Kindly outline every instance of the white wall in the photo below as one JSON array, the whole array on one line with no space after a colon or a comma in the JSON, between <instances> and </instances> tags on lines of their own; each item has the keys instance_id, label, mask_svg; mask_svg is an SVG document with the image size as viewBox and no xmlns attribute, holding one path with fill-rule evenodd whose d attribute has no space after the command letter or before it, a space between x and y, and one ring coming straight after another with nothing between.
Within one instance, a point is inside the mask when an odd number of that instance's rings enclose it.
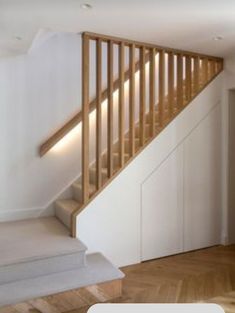
<instances>
[{"instance_id":1,"label":"white wall","mask_svg":"<svg viewBox=\"0 0 235 313\"><path fill-rule=\"evenodd\" d=\"M72 180L77 168L78 151L68 149L65 153L52 153L41 160L38 155L38 149L40 144L68 119L74 115L79 109L80 97L79 80L80 82L80 40L77 34L60 34L54 34L40 46L29 54L3 60L0 60L0 128L1 132L0 143L1 147L0 162L0 180L1 184L0 195L0 219L4 220L12 217L30 217L41 213L41 209Z\"/></svg>"},{"instance_id":2,"label":"white wall","mask_svg":"<svg viewBox=\"0 0 235 313\"><path fill-rule=\"evenodd\" d=\"M53 214L53 201L65 190L66 196L70 194L68 187L80 175L81 149L81 125L74 130L66 144L60 143L43 158L39 157L39 146L68 120L81 110L81 34L55 33L45 30L39 34L28 54L0 60L0 128L1 132L0 177L1 184L0 195L0 220L27 218L45 214ZM103 60L102 64L103 74L103 86L107 86L107 58L104 53L107 47L103 47ZM91 82L90 98L94 97L95 83L94 78ZM94 63L94 43L91 45L91 63ZM91 68L91 77L95 77L95 64ZM94 132L94 118L91 116L91 131ZM116 75L118 68L115 62L114 75ZM95 150L92 145L93 156ZM103 110L104 117L107 112ZM117 46L114 53L117 54Z\"/></svg>"},{"instance_id":3,"label":"white wall","mask_svg":"<svg viewBox=\"0 0 235 313\"><path fill-rule=\"evenodd\" d=\"M203 142L203 146L197 145L198 150L193 152L195 153L194 160L191 165L199 166L196 154L197 152L200 160L204 157L201 153L200 149L205 148L208 143L210 148L205 150L206 164L210 169L202 177L201 183L208 189L211 183L210 173L214 170L216 177L216 181L211 191L204 200L201 198L199 203L206 210L211 210L213 206L214 197L216 204L215 210L220 210L221 205L220 201L221 193L221 189L218 184L218 178L220 175L220 170L217 166L221 161L220 154L216 155L216 162L214 163L213 149L214 145L220 150L221 144L219 135L216 142L210 140L215 138L208 135L215 130L214 127L217 123L219 128L221 115L213 112L219 112L221 103L221 94L222 74L221 74L168 126L125 170L99 195L95 199L78 217L77 232L79 238L85 242L91 251L101 251L118 266L123 266L129 264L141 262L142 256L141 248L143 239L141 218L143 213L141 203L141 191L142 185L146 178L168 159L176 148L185 145L189 148L191 136L196 136L192 142L198 144L197 132L203 131L204 127L203 121L207 118L212 118L211 124L209 123L208 133ZM166 182L165 187L172 184L165 176ZM188 159L187 167L190 167L190 157ZM192 179L192 188L195 188L195 183ZM198 197L205 191L201 190L201 194L198 191ZM194 203L190 210L195 210ZM198 243L194 241L195 246L200 243L200 239ZM221 131L216 128L216 134ZM203 186L196 186L196 189L201 188ZM194 167L193 172L199 169Z\"/></svg>"}]
</instances>

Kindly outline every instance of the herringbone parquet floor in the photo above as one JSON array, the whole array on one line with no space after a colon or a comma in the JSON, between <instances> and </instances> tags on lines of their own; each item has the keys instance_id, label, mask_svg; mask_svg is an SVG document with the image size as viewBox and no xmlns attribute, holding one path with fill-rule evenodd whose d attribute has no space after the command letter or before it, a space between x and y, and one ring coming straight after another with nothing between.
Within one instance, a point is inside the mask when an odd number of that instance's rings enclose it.
<instances>
[{"instance_id":1,"label":"herringbone parquet floor","mask_svg":"<svg viewBox=\"0 0 235 313\"><path fill-rule=\"evenodd\" d=\"M181 302L209 302L221 304L227 313L235 313L235 245L225 247L220 246L155 260L136 265L131 266L121 269L125 272L126 276L123 282L123 296L112 302L164 303ZM63 295L59 295L46 297L0 310L1 313L86 313L89 306L95 303L105 301L105 296L100 293L87 289L80 293L71 291Z\"/></svg>"}]
</instances>

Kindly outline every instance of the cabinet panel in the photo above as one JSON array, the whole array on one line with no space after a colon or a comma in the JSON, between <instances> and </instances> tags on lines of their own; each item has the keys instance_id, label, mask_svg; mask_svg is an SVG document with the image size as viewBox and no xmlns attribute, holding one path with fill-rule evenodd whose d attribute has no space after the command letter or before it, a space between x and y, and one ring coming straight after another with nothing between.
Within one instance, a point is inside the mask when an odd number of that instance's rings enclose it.
<instances>
[{"instance_id":1,"label":"cabinet panel","mask_svg":"<svg viewBox=\"0 0 235 313\"><path fill-rule=\"evenodd\" d=\"M178 148L162 163L160 167L155 170L142 185L142 261L161 257L181 252L183 249L183 225L182 196L182 149Z\"/></svg>"},{"instance_id":2,"label":"cabinet panel","mask_svg":"<svg viewBox=\"0 0 235 313\"><path fill-rule=\"evenodd\" d=\"M221 200L221 150L220 127L220 117L219 106L210 113L210 114L191 134L184 142L184 251L202 248L218 244L220 240Z\"/></svg>"}]
</instances>

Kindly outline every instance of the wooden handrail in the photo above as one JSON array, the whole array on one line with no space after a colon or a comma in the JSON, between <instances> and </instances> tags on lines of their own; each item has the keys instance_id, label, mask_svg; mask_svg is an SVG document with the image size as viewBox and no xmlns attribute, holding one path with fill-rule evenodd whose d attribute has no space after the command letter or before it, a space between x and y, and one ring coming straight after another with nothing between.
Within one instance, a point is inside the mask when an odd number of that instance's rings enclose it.
<instances>
[{"instance_id":1,"label":"wooden handrail","mask_svg":"<svg viewBox=\"0 0 235 313\"><path fill-rule=\"evenodd\" d=\"M96 40L100 39L102 43L112 41L113 44L119 44L121 43L125 46L130 46L134 45L136 49L137 48L145 47L146 51L148 48L149 50L154 49L158 52L164 51L166 53L172 53L179 56L183 55L192 57L206 59L206 62L212 60L220 62L223 62L223 59L218 57L186 51L179 50L152 44L149 44L137 41L104 35L93 33L88 32L84 32L83 35L88 37L92 40ZM47 152L67 134L76 126L82 121L82 112L80 111L60 128L42 144L39 148L39 153L40 157L44 156ZM108 88L105 88L101 94L101 103L108 98ZM97 101L96 97L90 102L89 107L90 114L96 107L96 101ZM120 82L118 77L113 84L113 92L119 89ZM130 79L130 71L129 69L124 72L124 82ZM140 61L135 62L135 73L140 69ZM147 51L146 56L146 63L149 59L149 54Z\"/></svg>"},{"instance_id":2,"label":"wooden handrail","mask_svg":"<svg viewBox=\"0 0 235 313\"><path fill-rule=\"evenodd\" d=\"M197 57L206 58L209 60L214 60L223 61L223 59L219 57L209 55L205 54L197 53L191 51L175 49L154 44L151 44L143 42L126 39L121 38L117 37L100 34L89 32L84 32L87 36L89 36L90 40L96 40L100 38L103 42L107 42L111 40L112 40L114 44L118 44L122 43L126 46L130 46L134 44L136 48L140 48L144 46L145 48L150 49L154 48L158 51L163 51L163 50L167 53L182 54L185 56Z\"/></svg>"}]
</instances>

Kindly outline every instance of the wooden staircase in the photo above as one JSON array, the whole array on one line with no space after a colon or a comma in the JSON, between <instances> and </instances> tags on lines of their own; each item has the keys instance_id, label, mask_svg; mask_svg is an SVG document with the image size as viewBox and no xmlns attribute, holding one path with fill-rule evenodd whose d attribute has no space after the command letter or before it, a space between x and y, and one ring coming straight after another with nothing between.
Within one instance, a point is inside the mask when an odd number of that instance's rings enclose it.
<instances>
[{"instance_id":1,"label":"wooden staircase","mask_svg":"<svg viewBox=\"0 0 235 313\"><path fill-rule=\"evenodd\" d=\"M76 236L76 217L133 159L211 82L223 69L223 62L221 58L183 51L107 36L89 33L83 33L82 72L82 110L51 137L40 147L40 156L44 155L78 123L82 122L82 149L81 153L82 165L81 177L72 184L73 198L55 201L56 215L65 225L71 229L72 236ZM90 77L90 42L95 43L96 73L96 97L91 101L89 93ZM106 147L102 147L102 103L107 100L107 143ZM104 45L107 52L107 88L101 90L103 56L102 51ZM96 120L96 133L95 138L91 138L89 131L89 116L91 112L95 112ZM116 104L118 108L118 124L114 124L114 94L118 90L118 100ZM115 48L118 52L118 74L116 79L114 73L114 55ZM92 139L96 147L95 159L91 161L89 147ZM128 82L128 109L126 106L125 95L125 86ZM115 129L119 136L114 137ZM138 98L135 92L138 86ZM128 62L125 61L128 54Z\"/></svg>"}]
</instances>

